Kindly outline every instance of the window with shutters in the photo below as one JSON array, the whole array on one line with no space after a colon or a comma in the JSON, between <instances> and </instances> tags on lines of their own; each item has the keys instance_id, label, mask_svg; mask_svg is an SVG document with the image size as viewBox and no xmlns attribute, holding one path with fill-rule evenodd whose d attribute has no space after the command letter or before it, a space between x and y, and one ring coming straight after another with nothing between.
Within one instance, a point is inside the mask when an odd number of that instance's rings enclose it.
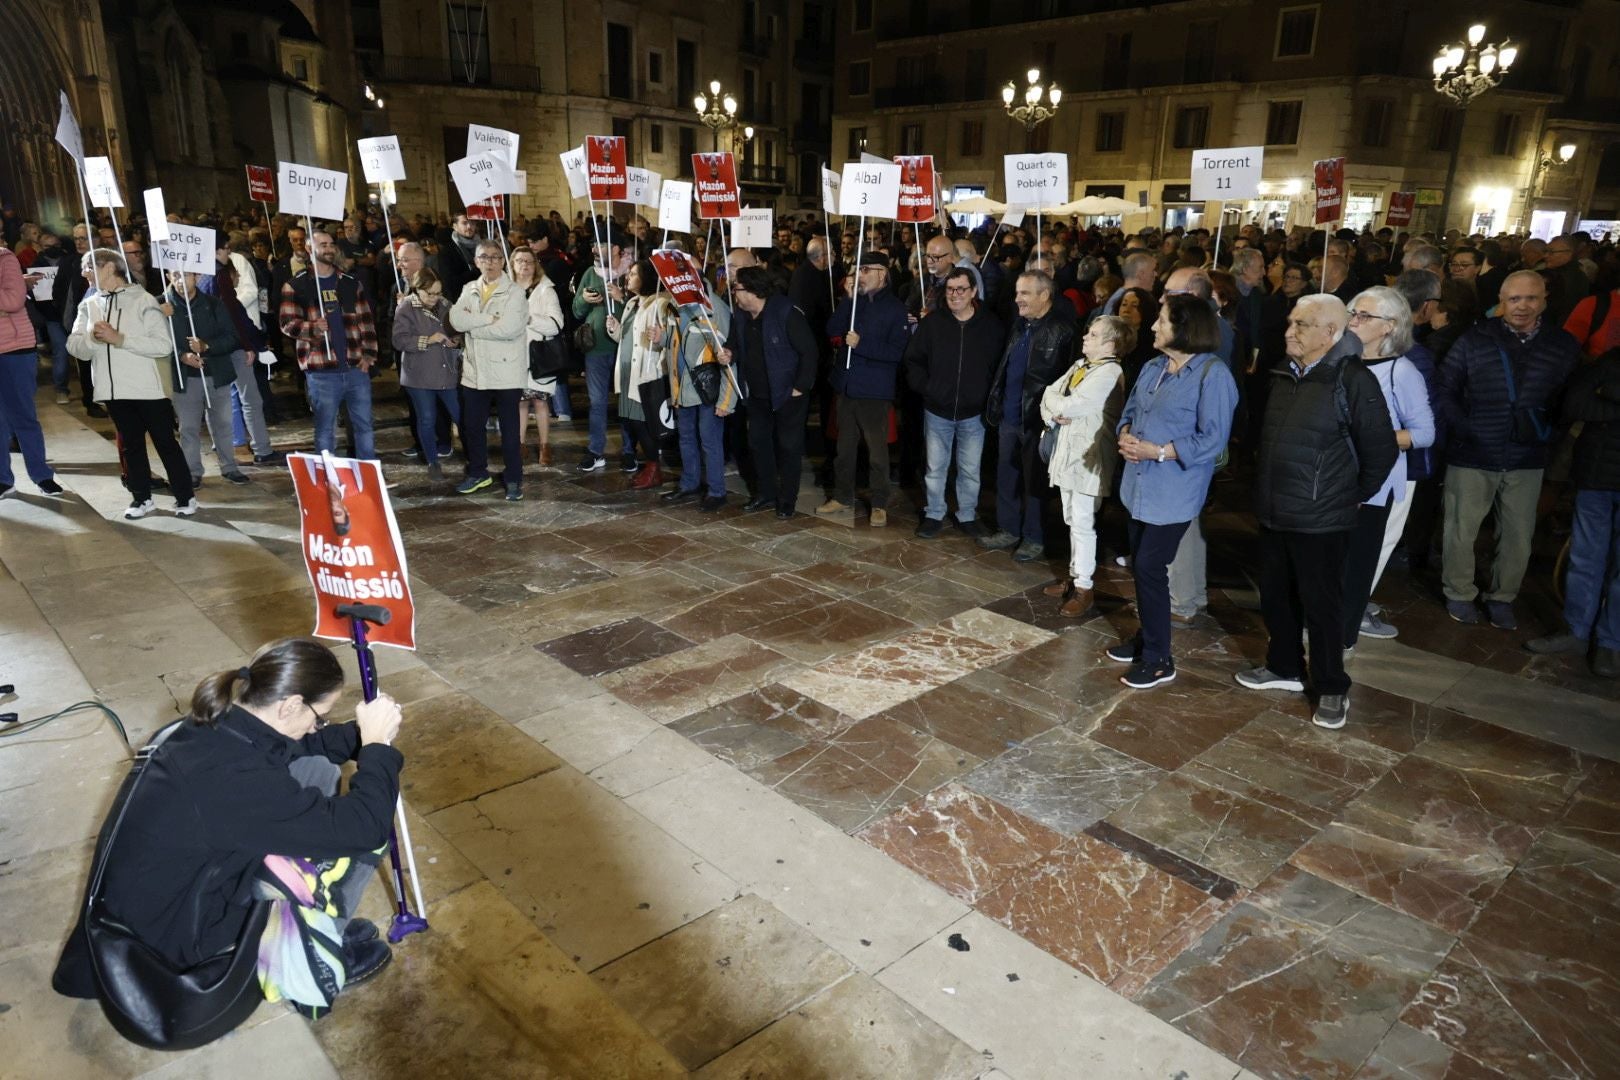
<instances>
[{"instance_id":1,"label":"window with shutters","mask_svg":"<svg viewBox=\"0 0 1620 1080\"><path fill-rule=\"evenodd\" d=\"M1276 38L1275 59L1299 58L1308 58L1314 55L1316 39L1319 5L1285 8L1279 12Z\"/></svg>"},{"instance_id":2,"label":"window with shutters","mask_svg":"<svg viewBox=\"0 0 1620 1080\"><path fill-rule=\"evenodd\" d=\"M1281 101L1269 103L1266 136L1266 146L1289 146L1297 144L1302 108L1302 101Z\"/></svg>"},{"instance_id":3,"label":"window with shutters","mask_svg":"<svg viewBox=\"0 0 1620 1080\"><path fill-rule=\"evenodd\" d=\"M1394 103L1387 99L1374 99L1367 102L1364 107L1361 141L1363 146L1375 148L1389 147L1394 110Z\"/></svg>"},{"instance_id":4,"label":"window with shutters","mask_svg":"<svg viewBox=\"0 0 1620 1080\"><path fill-rule=\"evenodd\" d=\"M1180 149L1200 149L1206 147L1208 130L1209 110L1208 106L1181 106L1176 109L1174 121L1173 146Z\"/></svg>"},{"instance_id":5,"label":"window with shutters","mask_svg":"<svg viewBox=\"0 0 1620 1080\"><path fill-rule=\"evenodd\" d=\"M1094 148L1096 152L1117 152L1124 150L1124 133L1127 113L1123 111L1111 111L1098 113Z\"/></svg>"},{"instance_id":6,"label":"window with shutters","mask_svg":"<svg viewBox=\"0 0 1620 1080\"><path fill-rule=\"evenodd\" d=\"M983 134L984 126L982 121L968 120L961 123L960 155L964 157L977 157L983 155Z\"/></svg>"}]
</instances>

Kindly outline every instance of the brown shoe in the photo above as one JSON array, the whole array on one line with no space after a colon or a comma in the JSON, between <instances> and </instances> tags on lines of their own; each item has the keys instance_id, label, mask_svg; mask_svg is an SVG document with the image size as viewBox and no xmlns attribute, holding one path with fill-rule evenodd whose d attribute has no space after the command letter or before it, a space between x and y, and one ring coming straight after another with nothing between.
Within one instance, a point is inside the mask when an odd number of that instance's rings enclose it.
<instances>
[{"instance_id":1,"label":"brown shoe","mask_svg":"<svg viewBox=\"0 0 1620 1080\"><path fill-rule=\"evenodd\" d=\"M641 466L630 485L631 489L647 489L657 487L661 487L664 482L660 466L656 463L646 463Z\"/></svg>"},{"instance_id":2,"label":"brown shoe","mask_svg":"<svg viewBox=\"0 0 1620 1080\"><path fill-rule=\"evenodd\" d=\"M887 516L886 509L874 507L870 512L869 523L870 527L879 528L887 526Z\"/></svg>"},{"instance_id":3,"label":"brown shoe","mask_svg":"<svg viewBox=\"0 0 1620 1080\"><path fill-rule=\"evenodd\" d=\"M1077 587L1059 609L1060 616L1071 618L1078 618L1091 612L1094 607L1094 594L1092 589L1082 589Z\"/></svg>"},{"instance_id":4,"label":"brown shoe","mask_svg":"<svg viewBox=\"0 0 1620 1080\"><path fill-rule=\"evenodd\" d=\"M553 452L549 443L540 445L538 453L538 463L542 466L550 466L553 461Z\"/></svg>"},{"instance_id":5,"label":"brown shoe","mask_svg":"<svg viewBox=\"0 0 1620 1080\"><path fill-rule=\"evenodd\" d=\"M1074 580L1070 577L1064 577L1043 588L1043 594L1050 597L1067 597L1074 589Z\"/></svg>"}]
</instances>

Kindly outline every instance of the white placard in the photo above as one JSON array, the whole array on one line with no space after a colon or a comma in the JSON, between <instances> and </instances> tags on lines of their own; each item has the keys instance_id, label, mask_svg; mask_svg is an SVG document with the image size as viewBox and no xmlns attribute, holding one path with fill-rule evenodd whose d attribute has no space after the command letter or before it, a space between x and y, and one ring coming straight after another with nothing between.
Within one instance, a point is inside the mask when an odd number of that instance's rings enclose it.
<instances>
[{"instance_id":1,"label":"white placard","mask_svg":"<svg viewBox=\"0 0 1620 1080\"><path fill-rule=\"evenodd\" d=\"M1009 205L1004 213L1001 224L1003 228L1014 229L1022 225L1026 214L1026 207L1019 205Z\"/></svg>"},{"instance_id":2,"label":"white placard","mask_svg":"<svg viewBox=\"0 0 1620 1080\"><path fill-rule=\"evenodd\" d=\"M496 152L502 154L509 170L516 169L518 162L519 136L513 132L502 129L473 124L468 127L467 157L472 158L486 152Z\"/></svg>"},{"instance_id":3,"label":"white placard","mask_svg":"<svg viewBox=\"0 0 1620 1080\"><path fill-rule=\"evenodd\" d=\"M122 208L124 204L121 199L115 174L109 157L88 157L84 159L85 180L91 205L104 208Z\"/></svg>"},{"instance_id":4,"label":"white placard","mask_svg":"<svg viewBox=\"0 0 1620 1080\"><path fill-rule=\"evenodd\" d=\"M885 164L890 163L890 159L864 151L861 153L861 164Z\"/></svg>"},{"instance_id":5,"label":"white placard","mask_svg":"<svg viewBox=\"0 0 1620 1080\"><path fill-rule=\"evenodd\" d=\"M1257 198L1263 169L1264 148L1259 146L1246 147L1193 150L1191 165L1191 199L1195 201L1214 201Z\"/></svg>"},{"instance_id":6,"label":"white placard","mask_svg":"<svg viewBox=\"0 0 1620 1080\"><path fill-rule=\"evenodd\" d=\"M344 215L348 173L282 161L278 163L279 173L280 213L341 221Z\"/></svg>"},{"instance_id":7,"label":"white placard","mask_svg":"<svg viewBox=\"0 0 1620 1080\"><path fill-rule=\"evenodd\" d=\"M1007 202L1031 209L1062 205L1068 199L1069 183L1067 153L1042 153L1038 154L1009 154L1004 156L1004 178Z\"/></svg>"},{"instance_id":8,"label":"white placard","mask_svg":"<svg viewBox=\"0 0 1620 1080\"><path fill-rule=\"evenodd\" d=\"M528 191L527 174L527 170L513 170L513 189L509 194L520 195L526 195Z\"/></svg>"},{"instance_id":9,"label":"white placard","mask_svg":"<svg viewBox=\"0 0 1620 1080\"><path fill-rule=\"evenodd\" d=\"M66 149L79 165L83 167L84 157L82 136L66 92L60 91L60 113L55 135L55 141Z\"/></svg>"},{"instance_id":10,"label":"white placard","mask_svg":"<svg viewBox=\"0 0 1620 1080\"><path fill-rule=\"evenodd\" d=\"M169 224L161 187L143 190L143 198L150 239L155 242L169 239Z\"/></svg>"},{"instance_id":11,"label":"white placard","mask_svg":"<svg viewBox=\"0 0 1620 1080\"><path fill-rule=\"evenodd\" d=\"M772 244L772 211L770 207L742 209L737 217L731 221L731 248L769 248Z\"/></svg>"},{"instance_id":12,"label":"white placard","mask_svg":"<svg viewBox=\"0 0 1620 1080\"><path fill-rule=\"evenodd\" d=\"M862 217L892 219L897 215L901 174L901 166L882 159L873 162L847 163L843 166L840 188L839 212L846 217Z\"/></svg>"},{"instance_id":13,"label":"white placard","mask_svg":"<svg viewBox=\"0 0 1620 1080\"><path fill-rule=\"evenodd\" d=\"M397 206L397 194L394 181L384 181L379 184L379 203L385 208Z\"/></svg>"},{"instance_id":14,"label":"white placard","mask_svg":"<svg viewBox=\"0 0 1620 1080\"><path fill-rule=\"evenodd\" d=\"M571 198L584 198L588 196L589 186L585 163L585 154L583 144L571 150L558 154L567 180Z\"/></svg>"},{"instance_id":15,"label":"white placard","mask_svg":"<svg viewBox=\"0 0 1620 1080\"><path fill-rule=\"evenodd\" d=\"M693 183L683 181L667 180L662 183L659 205L659 225L663 230L690 233L691 227Z\"/></svg>"},{"instance_id":16,"label":"white placard","mask_svg":"<svg viewBox=\"0 0 1620 1080\"><path fill-rule=\"evenodd\" d=\"M34 283L31 294L36 301L47 302L51 299L54 283L59 267L55 266L35 266L26 272L40 276L40 280Z\"/></svg>"},{"instance_id":17,"label":"white placard","mask_svg":"<svg viewBox=\"0 0 1620 1080\"><path fill-rule=\"evenodd\" d=\"M394 134L361 139L357 143L363 171L367 183L399 182L407 179L398 137Z\"/></svg>"},{"instance_id":18,"label":"white placard","mask_svg":"<svg viewBox=\"0 0 1620 1080\"><path fill-rule=\"evenodd\" d=\"M841 178L839 174L823 166L821 173L823 212L830 215L838 213Z\"/></svg>"},{"instance_id":19,"label":"white placard","mask_svg":"<svg viewBox=\"0 0 1620 1080\"><path fill-rule=\"evenodd\" d=\"M164 270L182 270L205 276L214 275L217 265L216 230L209 228L176 223L170 226L170 238L166 241L154 242L151 247L153 265Z\"/></svg>"},{"instance_id":20,"label":"white placard","mask_svg":"<svg viewBox=\"0 0 1620 1080\"><path fill-rule=\"evenodd\" d=\"M514 178L501 153L481 153L476 156L460 159L449 164L449 171L465 206L487 201L496 196L510 193Z\"/></svg>"},{"instance_id":21,"label":"white placard","mask_svg":"<svg viewBox=\"0 0 1620 1080\"><path fill-rule=\"evenodd\" d=\"M661 174L642 168L631 166L627 168L627 201L634 205L649 207L658 207L660 198Z\"/></svg>"}]
</instances>

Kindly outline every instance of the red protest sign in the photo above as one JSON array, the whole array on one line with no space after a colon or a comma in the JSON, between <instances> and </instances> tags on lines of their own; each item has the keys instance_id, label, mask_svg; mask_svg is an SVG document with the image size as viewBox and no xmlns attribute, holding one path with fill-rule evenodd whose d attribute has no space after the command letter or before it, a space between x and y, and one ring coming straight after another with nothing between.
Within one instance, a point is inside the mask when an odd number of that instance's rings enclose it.
<instances>
[{"instance_id":1,"label":"red protest sign","mask_svg":"<svg viewBox=\"0 0 1620 1080\"><path fill-rule=\"evenodd\" d=\"M692 158L695 187L701 218L737 218L740 213L740 196L733 155L729 152L695 153Z\"/></svg>"},{"instance_id":2,"label":"red protest sign","mask_svg":"<svg viewBox=\"0 0 1620 1080\"><path fill-rule=\"evenodd\" d=\"M711 301L699 270L692 257L683 251L669 250L656 250L650 253L650 259L661 281L662 287L669 291L678 305L696 305L711 311Z\"/></svg>"},{"instance_id":3,"label":"red protest sign","mask_svg":"<svg viewBox=\"0 0 1620 1080\"><path fill-rule=\"evenodd\" d=\"M616 136L587 136L585 142L587 173L590 199L604 201L613 200L622 201L628 199L628 178L624 137Z\"/></svg>"},{"instance_id":4,"label":"red protest sign","mask_svg":"<svg viewBox=\"0 0 1620 1080\"><path fill-rule=\"evenodd\" d=\"M247 165L246 170L250 199L254 201L271 202L276 200L274 174L270 168L256 165Z\"/></svg>"},{"instance_id":5,"label":"red protest sign","mask_svg":"<svg viewBox=\"0 0 1620 1080\"><path fill-rule=\"evenodd\" d=\"M336 613L337 606L348 603L373 604L387 608L393 616L387 625L367 627L370 642L414 650L414 611L403 545L378 462L298 453L287 457L299 504L301 539L305 562L316 598L315 637L347 640L350 633L349 621Z\"/></svg>"},{"instance_id":6,"label":"red protest sign","mask_svg":"<svg viewBox=\"0 0 1620 1080\"><path fill-rule=\"evenodd\" d=\"M1315 224L1323 224L1341 219L1343 215L1345 157L1328 158L1314 162L1316 205Z\"/></svg>"},{"instance_id":7,"label":"red protest sign","mask_svg":"<svg viewBox=\"0 0 1620 1080\"><path fill-rule=\"evenodd\" d=\"M900 191L896 221L904 223L921 223L931 221L935 215L935 184L933 159L931 155L897 156L892 160L901 167Z\"/></svg>"},{"instance_id":8,"label":"red protest sign","mask_svg":"<svg viewBox=\"0 0 1620 1080\"><path fill-rule=\"evenodd\" d=\"M1411 224L1416 198L1416 191L1411 192L1394 192L1390 194L1388 208L1386 214L1386 225L1393 226L1405 226Z\"/></svg>"},{"instance_id":9,"label":"red protest sign","mask_svg":"<svg viewBox=\"0 0 1620 1080\"><path fill-rule=\"evenodd\" d=\"M490 199L470 204L466 208L466 215L471 220L504 220L506 215L505 195L496 195Z\"/></svg>"}]
</instances>

